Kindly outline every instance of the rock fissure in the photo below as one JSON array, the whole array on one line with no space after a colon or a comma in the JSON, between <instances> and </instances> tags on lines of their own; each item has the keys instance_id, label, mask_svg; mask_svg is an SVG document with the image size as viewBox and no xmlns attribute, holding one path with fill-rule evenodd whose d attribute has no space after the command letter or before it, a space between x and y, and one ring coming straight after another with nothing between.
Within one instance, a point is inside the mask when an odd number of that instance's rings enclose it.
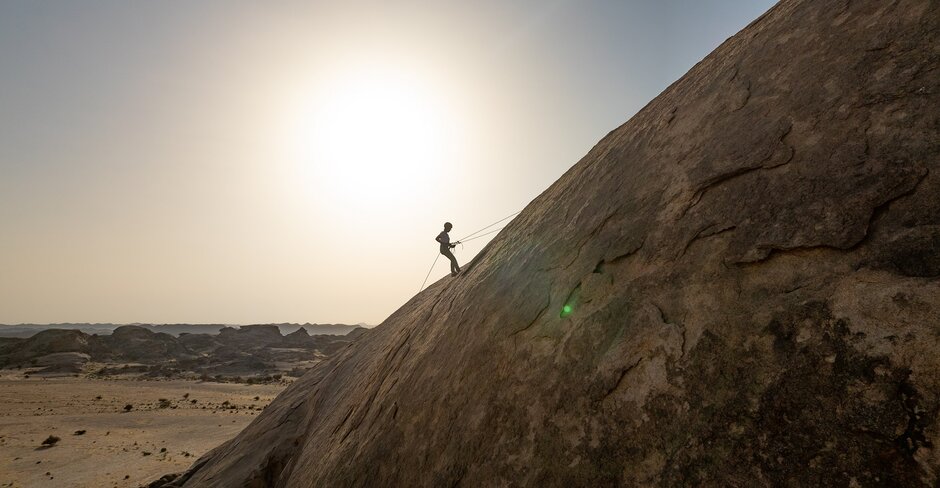
<instances>
[{"instance_id":1,"label":"rock fissure","mask_svg":"<svg viewBox=\"0 0 940 488\"><path fill-rule=\"evenodd\" d=\"M545 305L536 313L534 318L524 327L515 331L510 334L510 337L514 337L520 333L525 331L529 329L537 323L551 306L551 294L549 291Z\"/></svg>"},{"instance_id":2,"label":"rock fissure","mask_svg":"<svg viewBox=\"0 0 940 488\"><path fill-rule=\"evenodd\" d=\"M709 224L700 230L690 239L686 243L681 250L676 259L683 257L691 245L698 240L723 234L734 230L738 226L734 225L720 226L713 224Z\"/></svg>"},{"instance_id":3,"label":"rock fissure","mask_svg":"<svg viewBox=\"0 0 940 488\"><path fill-rule=\"evenodd\" d=\"M600 401L605 401L616 392L621 390L625 383L625 380L629 373L635 369L644 359L642 357L630 364L619 373L617 380L603 395Z\"/></svg>"},{"instance_id":4,"label":"rock fissure","mask_svg":"<svg viewBox=\"0 0 940 488\"><path fill-rule=\"evenodd\" d=\"M566 270L578 260L584 247L596 237L606 226L611 219L616 216L616 211L608 213L608 214L589 234L589 235L580 242L577 247L577 251L573 259L572 259L562 268Z\"/></svg>"}]
</instances>

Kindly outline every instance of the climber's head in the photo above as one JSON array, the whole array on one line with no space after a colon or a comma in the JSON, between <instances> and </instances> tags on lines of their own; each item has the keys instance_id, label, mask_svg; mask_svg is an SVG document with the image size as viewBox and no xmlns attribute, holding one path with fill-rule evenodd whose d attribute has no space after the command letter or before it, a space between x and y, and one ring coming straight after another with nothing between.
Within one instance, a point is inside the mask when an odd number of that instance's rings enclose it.
<instances>
[{"instance_id":1,"label":"climber's head","mask_svg":"<svg viewBox=\"0 0 940 488\"><path fill-rule=\"evenodd\" d=\"M444 227L445 232L449 232L452 229L453 225L449 222L445 222Z\"/></svg>"}]
</instances>

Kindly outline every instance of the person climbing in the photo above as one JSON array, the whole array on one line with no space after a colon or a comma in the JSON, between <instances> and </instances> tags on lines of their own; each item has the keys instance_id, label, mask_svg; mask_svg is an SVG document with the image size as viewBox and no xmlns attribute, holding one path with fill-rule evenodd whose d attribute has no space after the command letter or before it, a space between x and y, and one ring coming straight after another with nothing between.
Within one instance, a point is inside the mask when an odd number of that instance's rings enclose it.
<instances>
[{"instance_id":1,"label":"person climbing","mask_svg":"<svg viewBox=\"0 0 940 488\"><path fill-rule=\"evenodd\" d=\"M450 243L449 232L454 226L449 222L445 222L444 229L435 239L436 241L440 243L440 253L449 259L451 264L451 276L455 276L460 272L460 268L455 257L450 250L456 247L456 243L452 244Z\"/></svg>"}]
</instances>

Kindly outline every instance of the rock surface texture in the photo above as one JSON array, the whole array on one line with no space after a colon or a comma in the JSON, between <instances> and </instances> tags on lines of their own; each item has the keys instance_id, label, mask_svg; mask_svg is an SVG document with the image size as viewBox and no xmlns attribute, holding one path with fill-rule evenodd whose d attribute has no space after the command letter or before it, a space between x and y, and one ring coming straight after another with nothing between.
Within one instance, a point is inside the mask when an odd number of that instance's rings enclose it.
<instances>
[{"instance_id":1,"label":"rock surface texture","mask_svg":"<svg viewBox=\"0 0 940 488\"><path fill-rule=\"evenodd\" d=\"M885 1L784 1L718 48L620 128L613 131L527 208L454 278L446 277L410 300L383 323L290 386L240 436L210 452L171 484L203 487L262 486L937 486L940 478L940 3L935 0Z\"/></svg>"}]
</instances>

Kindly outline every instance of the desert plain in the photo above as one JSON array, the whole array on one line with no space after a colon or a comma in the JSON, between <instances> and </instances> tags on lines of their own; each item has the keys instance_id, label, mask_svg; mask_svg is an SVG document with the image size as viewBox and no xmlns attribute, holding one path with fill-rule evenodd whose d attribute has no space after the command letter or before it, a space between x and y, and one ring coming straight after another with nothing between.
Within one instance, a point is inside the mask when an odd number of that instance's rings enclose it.
<instances>
[{"instance_id":1,"label":"desert plain","mask_svg":"<svg viewBox=\"0 0 940 488\"><path fill-rule=\"evenodd\" d=\"M222 383L184 380L99 379L82 376L39 377L16 370L0 370L0 487L135 487L147 484L165 474L184 471L199 457L241 431L287 385L286 381L274 384ZM51 437L60 439L51 445L42 443Z\"/></svg>"}]
</instances>

